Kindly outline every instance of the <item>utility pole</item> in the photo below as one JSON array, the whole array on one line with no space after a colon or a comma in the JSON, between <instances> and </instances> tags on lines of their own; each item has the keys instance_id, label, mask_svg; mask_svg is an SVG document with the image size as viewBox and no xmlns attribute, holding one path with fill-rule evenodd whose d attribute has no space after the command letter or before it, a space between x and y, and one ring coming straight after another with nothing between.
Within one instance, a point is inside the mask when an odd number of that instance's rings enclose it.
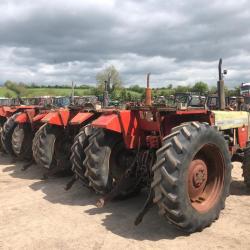
<instances>
[{"instance_id":1,"label":"utility pole","mask_svg":"<svg viewBox=\"0 0 250 250\"><path fill-rule=\"evenodd\" d=\"M73 81L72 82L71 96L71 104L74 104L74 94L75 96L74 91L75 86Z\"/></svg>"},{"instance_id":2,"label":"utility pole","mask_svg":"<svg viewBox=\"0 0 250 250\"><path fill-rule=\"evenodd\" d=\"M227 70L224 70L222 73L222 59L220 58L218 66L219 80L217 83L217 87L219 100L219 106L220 110L225 110L225 97L224 80L224 75L227 74Z\"/></svg>"}]
</instances>

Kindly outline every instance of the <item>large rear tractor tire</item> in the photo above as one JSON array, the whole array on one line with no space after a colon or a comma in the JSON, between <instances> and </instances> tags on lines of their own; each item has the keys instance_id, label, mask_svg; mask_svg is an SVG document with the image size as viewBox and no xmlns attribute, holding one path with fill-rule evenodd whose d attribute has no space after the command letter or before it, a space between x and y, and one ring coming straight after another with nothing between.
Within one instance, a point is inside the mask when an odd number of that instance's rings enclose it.
<instances>
[{"instance_id":1,"label":"large rear tractor tire","mask_svg":"<svg viewBox=\"0 0 250 250\"><path fill-rule=\"evenodd\" d=\"M13 156L15 156L15 154L12 148L12 135L17 124L15 121L16 117L21 113L16 113L7 119L7 120L4 124L3 129L1 135L1 142L4 149L7 153Z\"/></svg>"},{"instance_id":2,"label":"large rear tractor tire","mask_svg":"<svg viewBox=\"0 0 250 250\"><path fill-rule=\"evenodd\" d=\"M86 168L85 176L89 179L89 186L91 187L98 193L104 194L105 193L109 193L121 179L126 171L131 165L134 160L135 156L134 152L126 149L124 144L123 139L121 134L115 133L100 128L94 129L92 134L89 138L89 144L84 151L86 156L83 164ZM116 198L125 198L135 194L139 192L137 186L136 188L131 181L131 185L127 185L117 194Z\"/></svg>"},{"instance_id":3,"label":"large rear tractor tire","mask_svg":"<svg viewBox=\"0 0 250 250\"><path fill-rule=\"evenodd\" d=\"M6 152L3 147L1 139L1 135L3 130L4 123L6 122L6 118L1 117L3 118L1 119L0 120L0 152L6 153Z\"/></svg>"},{"instance_id":4,"label":"large rear tractor tire","mask_svg":"<svg viewBox=\"0 0 250 250\"><path fill-rule=\"evenodd\" d=\"M42 132L43 134L43 128L41 128L47 126L47 124L43 124L36 132L33 139L32 143L32 147L33 157L34 158L36 163L37 163L37 159L39 158L38 152L38 148L39 138L41 134Z\"/></svg>"},{"instance_id":5,"label":"large rear tractor tire","mask_svg":"<svg viewBox=\"0 0 250 250\"><path fill-rule=\"evenodd\" d=\"M32 145L33 133L30 124L18 124L15 128L12 135L12 148L14 153L17 157L18 159L22 160L26 160L30 161L32 158Z\"/></svg>"},{"instance_id":6,"label":"large rear tractor tire","mask_svg":"<svg viewBox=\"0 0 250 250\"><path fill-rule=\"evenodd\" d=\"M181 229L188 232L200 231L211 224L215 220L219 217L220 211L225 207L225 200L229 193L229 189L231 181L231 171L232 167L227 145L222 134L207 124L203 124L196 122L191 122L179 127L179 129L173 129L171 134L164 138L162 147L157 152L157 159L155 165L153 166L154 178L151 186L154 191L154 201L158 206L160 210L160 214L165 216L166 219Z\"/></svg>"},{"instance_id":7,"label":"large rear tractor tire","mask_svg":"<svg viewBox=\"0 0 250 250\"><path fill-rule=\"evenodd\" d=\"M41 126L39 130L37 131L33 140L33 146L32 144L33 152L33 156L37 164L38 164L48 169L53 169L51 168L57 167L63 170L70 170L71 166L70 159L70 146L68 141L68 137L66 136L63 128L56 126L51 126L50 124L46 124Z\"/></svg>"},{"instance_id":8,"label":"large rear tractor tire","mask_svg":"<svg viewBox=\"0 0 250 250\"><path fill-rule=\"evenodd\" d=\"M82 181L84 185L88 186L89 184L88 178L85 177L86 168L84 164L83 163L86 157L86 155L84 151L85 149L89 144L89 138L92 133L93 129L90 125L85 125L75 137L74 142L71 148L71 157L72 169L76 176Z\"/></svg>"},{"instance_id":9,"label":"large rear tractor tire","mask_svg":"<svg viewBox=\"0 0 250 250\"><path fill-rule=\"evenodd\" d=\"M244 151L244 156L242 164L242 166L244 181L247 187L250 188L250 145L248 145L248 146Z\"/></svg>"}]
</instances>

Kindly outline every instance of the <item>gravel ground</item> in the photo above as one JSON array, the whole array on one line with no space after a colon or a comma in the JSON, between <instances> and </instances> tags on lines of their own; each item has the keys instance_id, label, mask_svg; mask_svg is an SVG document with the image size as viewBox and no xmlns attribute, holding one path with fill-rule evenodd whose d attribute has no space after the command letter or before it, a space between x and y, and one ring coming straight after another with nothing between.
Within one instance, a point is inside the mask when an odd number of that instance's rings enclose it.
<instances>
[{"instance_id":1,"label":"gravel ground","mask_svg":"<svg viewBox=\"0 0 250 250\"><path fill-rule=\"evenodd\" d=\"M157 208L153 208L146 216L141 225L134 227L133 221L145 199L145 194L128 200L108 203L104 209L99 209L94 205L99 197L77 183L68 192L63 189L69 178L52 178L45 181L40 180L44 169L33 166L25 172L21 171L21 163L12 163L9 158L1 156L0 163L0 249L110 249L203 249L250 249L250 197L242 181L240 164L234 164L233 175L233 181L231 187L231 196L227 199L226 208L221 214L219 220L201 232L190 235L185 235L170 225L158 215Z\"/></svg>"}]
</instances>

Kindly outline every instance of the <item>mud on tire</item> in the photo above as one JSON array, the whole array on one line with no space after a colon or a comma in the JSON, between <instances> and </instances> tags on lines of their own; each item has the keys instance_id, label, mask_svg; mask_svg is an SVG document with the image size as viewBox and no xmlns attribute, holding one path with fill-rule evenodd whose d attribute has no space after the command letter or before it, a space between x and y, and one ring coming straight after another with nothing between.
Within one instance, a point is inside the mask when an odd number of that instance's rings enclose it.
<instances>
[{"instance_id":1,"label":"mud on tire","mask_svg":"<svg viewBox=\"0 0 250 250\"><path fill-rule=\"evenodd\" d=\"M166 219L181 229L188 232L199 231L208 226L219 217L220 211L225 207L225 199L229 194L229 190L231 179L231 164L230 157L227 146L222 134L207 124L203 124L196 122L187 123L177 129L173 129L174 132L164 138L162 147L157 152L157 160L153 167L154 177L151 187L154 189L154 202L158 205L160 214L165 216Z\"/></svg>"},{"instance_id":2,"label":"mud on tire","mask_svg":"<svg viewBox=\"0 0 250 250\"><path fill-rule=\"evenodd\" d=\"M15 154L12 148L12 135L17 124L15 121L16 118L20 113L21 112L17 113L8 118L6 122L4 124L3 129L1 135L1 142L3 147L5 151L11 155L15 156Z\"/></svg>"}]
</instances>

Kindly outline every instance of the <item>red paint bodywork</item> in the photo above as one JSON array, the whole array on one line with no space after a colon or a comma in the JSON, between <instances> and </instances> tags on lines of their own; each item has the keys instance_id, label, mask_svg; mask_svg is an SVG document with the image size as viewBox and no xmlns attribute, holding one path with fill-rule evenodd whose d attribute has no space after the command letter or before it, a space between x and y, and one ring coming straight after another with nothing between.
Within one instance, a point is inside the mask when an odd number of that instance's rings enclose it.
<instances>
[{"instance_id":1,"label":"red paint bodywork","mask_svg":"<svg viewBox=\"0 0 250 250\"><path fill-rule=\"evenodd\" d=\"M73 118L70 122L71 125L78 125L86 121L92 117L93 117L94 114L89 112L81 112L79 113L75 116Z\"/></svg>"},{"instance_id":2,"label":"red paint bodywork","mask_svg":"<svg viewBox=\"0 0 250 250\"><path fill-rule=\"evenodd\" d=\"M31 106L22 105L18 106L1 106L0 109L0 117L6 117L6 118L11 116L15 113L20 111L20 112L25 110L34 109L35 106Z\"/></svg>"},{"instance_id":3,"label":"red paint bodywork","mask_svg":"<svg viewBox=\"0 0 250 250\"><path fill-rule=\"evenodd\" d=\"M33 117L32 122L36 122L42 120L48 113L49 112L44 113L46 112L42 113L40 113Z\"/></svg>"},{"instance_id":4,"label":"red paint bodywork","mask_svg":"<svg viewBox=\"0 0 250 250\"><path fill-rule=\"evenodd\" d=\"M137 114L128 110L124 110L122 111L115 111L107 112L103 114L98 118L91 123L94 127L104 128L115 132L122 133L126 144L128 148L132 148L136 146L138 143L139 136L135 136L138 134L138 120L135 115Z\"/></svg>"},{"instance_id":5,"label":"red paint bodywork","mask_svg":"<svg viewBox=\"0 0 250 250\"><path fill-rule=\"evenodd\" d=\"M27 109L29 110L24 110L21 114L16 117L15 121L19 123L21 123L32 122L32 118L34 117L36 113L35 109Z\"/></svg>"},{"instance_id":6,"label":"red paint bodywork","mask_svg":"<svg viewBox=\"0 0 250 250\"><path fill-rule=\"evenodd\" d=\"M248 140L248 127L244 127L236 129L239 131L237 131L238 133L238 141L240 148L242 148L246 147L246 144Z\"/></svg>"},{"instance_id":7,"label":"red paint bodywork","mask_svg":"<svg viewBox=\"0 0 250 250\"><path fill-rule=\"evenodd\" d=\"M0 116L3 117L8 117L10 116L17 111L17 108L4 106L0 108Z\"/></svg>"},{"instance_id":8,"label":"red paint bodywork","mask_svg":"<svg viewBox=\"0 0 250 250\"><path fill-rule=\"evenodd\" d=\"M56 110L49 113L41 120L44 123L48 123L54 125L63 126L65 127L68 123L70 117L70 113L69 109L65 108L61 108L61 109Z\"/></svg>"},{"instance_id":9,"label":"red paint bodywork","mask_svg":"<svg viewBox=\"0 0 250 250\"><path fill-rule=\"evenodd\" d=\"M126 146L131 149L137 147L139 143L146 145L150 145L155 148L158 143L165 135L169 134L172 128L184 122L191 121L195 121L207 122L211 124L210 113L206 110L202 109L192 110L188 110L184 111L180 110L168 112L166 111L159 111L157 109L145 111L141 110L123 110L119 111L115 110L103 113L100 117L92 122L92 126L102 128L123 134L123 136ZM158 136L158 142L156 136Z\"/></svg>"}]
</instances>

